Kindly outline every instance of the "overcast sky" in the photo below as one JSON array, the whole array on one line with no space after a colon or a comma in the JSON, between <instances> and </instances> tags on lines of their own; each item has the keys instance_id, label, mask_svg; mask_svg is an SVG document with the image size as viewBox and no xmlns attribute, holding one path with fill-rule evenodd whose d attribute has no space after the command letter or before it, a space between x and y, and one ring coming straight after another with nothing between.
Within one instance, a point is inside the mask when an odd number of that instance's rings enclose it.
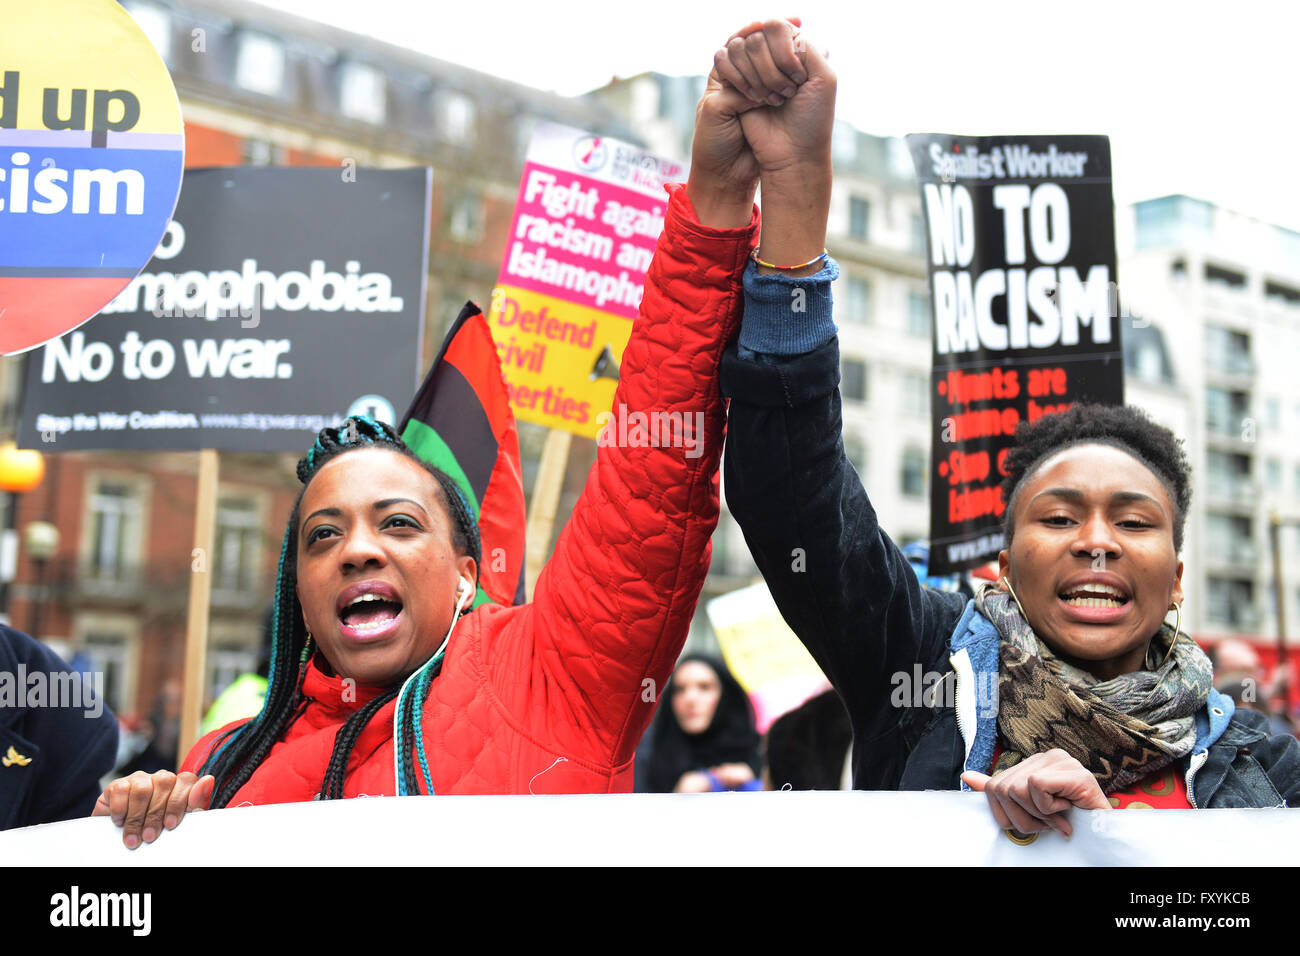
<instances>
[{"instance_id":1,"label":"overcast sky","mask_svg":"<svg viewBox=\"0 0 1300 956\"><path fill-rule=\"evenodd\" d=\"M266 4L543 89L574 96L619 77L651 70L677 75L707 73L715 50L740 25L769 15L801 14L806 34L828 49L839 79L838 116L865 131L893 136L910 132L995 133L1102 133L1112 139L1116 199L1123 203L1180 191L1300 231L1300 110L1296 102L1300 4L1285 0L1226 3L1092 0L1072 3L931 0L925 3L806 0L773 12L762 3L706 0L602 0L485 0L455 4L404 0L260 0Z\"/></svg>"}]
</instances>

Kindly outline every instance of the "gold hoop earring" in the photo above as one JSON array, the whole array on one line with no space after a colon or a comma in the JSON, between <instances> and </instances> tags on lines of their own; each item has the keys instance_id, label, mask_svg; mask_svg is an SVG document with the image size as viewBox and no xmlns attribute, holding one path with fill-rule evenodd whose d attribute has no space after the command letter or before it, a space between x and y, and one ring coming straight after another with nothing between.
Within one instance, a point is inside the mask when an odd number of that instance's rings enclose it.
<instances>
[{"instance_id":1,"label":"gold hoop earring","mask_svg":"<svg viewBox=\"0 0 1300 956\"><path fill-rule=\"evenodd\" d=\"M1017 607L1027 623L1028 623L1028 618L1017 596L1011 586L1007 578L1004 576L999 579L999 583L1005 585L1006 590L1012 597L1015 602Z\"/></svg>"},{"instance_id":2,"label":"gold hoop earring","mask_svg":"<svg viewBox=\"0 0 1300 956\"><path fill-rule=\"evenodd\" d=\"M1181 629L1181 604L1173 604L1170 609L1176 610L1176 622L1175 635L1164 658L1161 663L1162 668L1172 655L1180 637Z\"/></svg>"}]
</instances>

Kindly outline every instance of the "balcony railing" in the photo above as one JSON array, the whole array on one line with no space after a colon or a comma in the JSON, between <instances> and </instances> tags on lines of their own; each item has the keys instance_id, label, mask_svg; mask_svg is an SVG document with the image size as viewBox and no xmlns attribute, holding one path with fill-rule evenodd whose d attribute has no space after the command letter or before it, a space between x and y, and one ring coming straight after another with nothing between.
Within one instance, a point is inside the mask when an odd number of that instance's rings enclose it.
<instances>
[{"instance_id":1,"label":"balcony railing","mask_svg":"<svg viewBox=\"0 0 1300 956\"><path fill-rule=\"evenodd\" d=\"M1228 628L1245 633L1256 633L1259 628L1260 616L1254 606L1242 606L1222 604L1212 604L1207 607L1207 622L1213 625Z\"/></svg>"},{"instance_id":2,"label":"balcony railing","mask_svg":"<svg viewBox=\"0 0 1300 956\"><path fill-rule=\"evenodd\" d=\"M1251 356L1239 353L1220 353L1210 350L1207 354L1207 366L1210 371L1230 376L1243 377L1254 377L1256 373L1256 366Z\"/></svg>"},{"instance_id":3,"label":"balcony railing","mask_svg":"<svg viewBox=\"0 0 1300 956\"><path fill-rule=\"evenodd\" d=\"M1206 483L1207 494L1211 497L1229 499L1237 503L1248 505L1253 504L1258 494L1257 483L1246 477L1229 476L1210 473L1207 478Z\"/></svg>"}]
</instances>

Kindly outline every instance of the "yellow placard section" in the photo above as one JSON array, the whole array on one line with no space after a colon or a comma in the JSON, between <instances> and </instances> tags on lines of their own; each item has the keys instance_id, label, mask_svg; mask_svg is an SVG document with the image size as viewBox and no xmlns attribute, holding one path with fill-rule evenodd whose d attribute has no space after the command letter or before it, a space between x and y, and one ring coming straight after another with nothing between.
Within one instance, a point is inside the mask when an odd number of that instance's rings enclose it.
<instances>
[{"instance_id":1,"label":"yellow placard section","mask_svg":"<svg viewBox=\"0 0 1300 956\"><path fill-rule=\"evenodd\" d=\"M825 679L818 665L781 616L766 586L758 583L714 599L707 604L707 612L727 665L747 692L754 694L792 680L804 680L814 683Z\"/></svg>"},{"instance_id":2,"label":"yellow placard section","mask_svg":"<svg viewBox=\"0 0 1300 956\"><path fill-rule=\"evenodd\" d=\"M601 429L596 417L611 409L621 358L631 332L632 320L513 286L498 286L493 292L488 317L506 380L516 418L595 439Z\"/></svg>"},{"instance_id":3,"label":"yellow placard section","mask_svg":"<svg viewBox=\"0 0 1300 956\"><path fill-rule=\"evenodd\" d=\"M3 25L0 29L0 82L6 87L5 126L18 129L92 129L97 115L105 121L107 130L156 133L179 133L184 131L175 91L163 62L140 27L114 0L37 0L0 3ZM7 45L6 37L20 42Z\"/></svg>"}]
</instances>

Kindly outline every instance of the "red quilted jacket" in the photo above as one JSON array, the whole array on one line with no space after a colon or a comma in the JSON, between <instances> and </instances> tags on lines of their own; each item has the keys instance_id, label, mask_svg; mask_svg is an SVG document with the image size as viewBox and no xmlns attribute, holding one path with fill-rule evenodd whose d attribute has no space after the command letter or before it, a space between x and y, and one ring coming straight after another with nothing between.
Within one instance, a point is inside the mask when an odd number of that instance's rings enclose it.
<instances>
[{"instance_id":1,"label":"red quilted jacket","mask_svg":"<svg viewBox=\"0 0 1300 956\"><path fill-rule=\"evenodd\" d=\"M536 585L534 601L519 607L482 606L456 624L440 674L431 685L422 719L425 751L438 794L630 792L634 752L684 643L709 563L709 542L718 518L718 471L725 419L717 381L722 348L738 327L741 308L740 277L758 227L757 211L747 229L715 230L700 225L681 185L673 185L664 230L647 278L644 300L621 363L621 379L613 403L632 412L681 412L689 423L704 412L703 449L601 446L582 495ZM349 714L380 693L378 688L357 687L354 694L312 665L303 683L309 704L229 806L311 800L318 793L337 731ZM392 701L361 732L347 768L345 797L395 795ZM200 740L182 768L197 771L219 731Z\"/></svg>"}]
</instances>

